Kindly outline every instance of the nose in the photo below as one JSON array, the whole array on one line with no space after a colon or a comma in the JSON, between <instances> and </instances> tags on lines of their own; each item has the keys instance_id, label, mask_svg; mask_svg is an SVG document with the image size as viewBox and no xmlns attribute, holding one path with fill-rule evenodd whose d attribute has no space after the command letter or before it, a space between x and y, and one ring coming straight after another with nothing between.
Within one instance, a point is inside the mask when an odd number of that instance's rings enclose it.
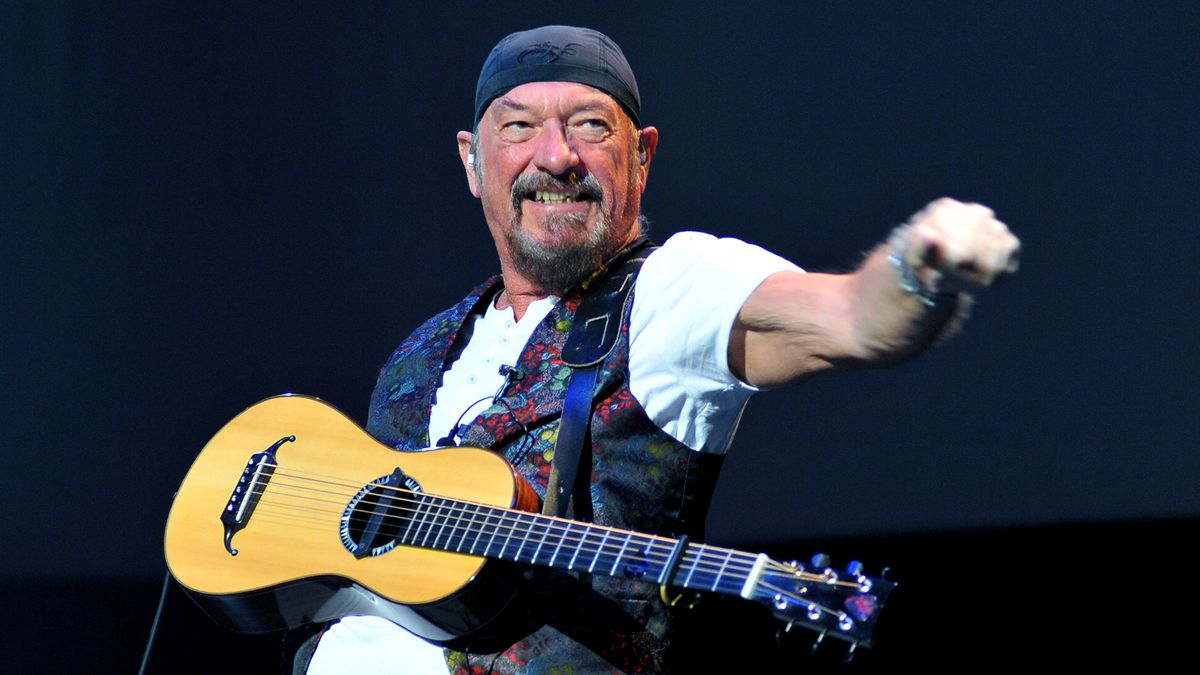
<instances>
[{"instance_id":1,"label":"nose","mask_svg":"<svg viewBox=\"0 0 1200 675\"><path fill-rule=\"evenodd\" d=\"M557 121L553 121L544 125L539 136L533 159L534 166L553 175L563 175L577 167L580 161L575 151L563 125Z\"/></svg>"}]
</instances>

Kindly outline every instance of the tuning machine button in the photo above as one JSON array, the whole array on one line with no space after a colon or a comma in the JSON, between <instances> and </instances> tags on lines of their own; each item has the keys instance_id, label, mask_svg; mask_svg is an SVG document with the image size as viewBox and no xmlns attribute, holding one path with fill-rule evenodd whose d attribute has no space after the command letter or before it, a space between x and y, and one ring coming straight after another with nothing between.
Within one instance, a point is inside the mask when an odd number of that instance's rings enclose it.
<instances>
[{"instance_id":1,"label":"tuning machine button","mask_svg":"<svg viewBox=\"0 0 1200 675\"><path fill-rule=\"evenodd\" d=\"M786 610L789 605L788 599L781 594L775 594L773 598L773 604L777 609L782 610Z\"/></svg>"}]
</instances>

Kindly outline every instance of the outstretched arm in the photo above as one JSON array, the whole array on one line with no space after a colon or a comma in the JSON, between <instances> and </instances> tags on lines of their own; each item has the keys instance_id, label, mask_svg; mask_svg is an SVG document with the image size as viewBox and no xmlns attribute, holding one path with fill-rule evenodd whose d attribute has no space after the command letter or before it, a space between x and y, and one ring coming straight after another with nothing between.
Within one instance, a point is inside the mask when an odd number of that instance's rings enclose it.
<instances>
[{"instance_id":1,"label":"outstretched arm","mask_svg":"<svg viewBox=\"0 0 1200 675\"><path fill-rule=\"evenodd\" d=\"M924 207L870 254L855 273L840 275L781 272L768 277L745 302L732 329L729 350L730 369L744 381L759 387L779 386L827 369L887 364L914 355L930 344L977 291L1017 269L1020 243L987 207L942 198Z\"/></svg>"}]
</instances>

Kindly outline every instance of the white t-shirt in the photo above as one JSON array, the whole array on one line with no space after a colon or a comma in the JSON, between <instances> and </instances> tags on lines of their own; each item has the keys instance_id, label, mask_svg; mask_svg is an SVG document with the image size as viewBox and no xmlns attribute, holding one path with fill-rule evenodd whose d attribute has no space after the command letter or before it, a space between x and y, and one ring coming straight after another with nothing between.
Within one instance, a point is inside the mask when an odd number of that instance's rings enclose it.
<instances>
[{"instance_id":1,"label":"white t-shirt","mask_svg":"<svg viewBox=\"0 0 1200 675\"><path fill-rule=\"evenodd\" d=\"M728 342L735 318L747 298L768 276L781 271L802 271L799 267L763 249L741 241L687 231L672 236L646 259L636 282L630 324L630 391L656 424L675 439L699 452L726 453L747 400L757 389L738 380L729 370L727 359ZM459 419L468 423L487 406L505 382L500 365L514 365L533 332L560 299L551 297L534 302L517 322L512 309L496 310L493 303L475 322L472 337L459 358L445 374L430 420L430 439L444 438ZM308 671L311 675L328 675L370 672L374 675L446 673L441 650L382 618L349 616L336 624L322 636Z\"/></svg>"}]
</instances>

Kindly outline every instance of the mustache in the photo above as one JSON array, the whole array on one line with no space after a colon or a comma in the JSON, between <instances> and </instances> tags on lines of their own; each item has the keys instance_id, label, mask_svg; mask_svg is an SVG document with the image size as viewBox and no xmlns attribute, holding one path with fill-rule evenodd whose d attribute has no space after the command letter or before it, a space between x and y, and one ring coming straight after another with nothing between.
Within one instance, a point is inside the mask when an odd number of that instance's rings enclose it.
<instances>
[{"instance_id":1,"label":"mustache","mask_svg":"<svg viewBox=\"0 0 1200 675\"><path fill-rule=\"evenodd\" d=\"M519 213L522 200L533 197L534 193L538 191L550 191L570 195L576 200L585 199L598 202L603 202L603 191L597 180L590 174L580 178L573 172L564 177L557 176L539 171L538 173L523 174L514 181L511 192L514 207Z\"/></svg>"}]
</instances>

